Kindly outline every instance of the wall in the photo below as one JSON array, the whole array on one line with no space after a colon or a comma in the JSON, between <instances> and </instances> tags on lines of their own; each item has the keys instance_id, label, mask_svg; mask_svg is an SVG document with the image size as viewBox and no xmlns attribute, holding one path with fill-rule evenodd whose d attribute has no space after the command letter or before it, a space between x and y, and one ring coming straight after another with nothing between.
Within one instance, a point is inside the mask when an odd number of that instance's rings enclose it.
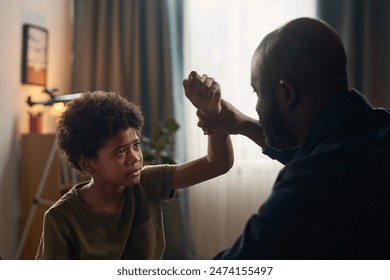
<instances>
[{"instance_id":1,"label":"wall","mask_svg":"<svg viewBox=\"0 0 390 280\"><path fill-rule=\"evenodd\" d=\"M29 131L28 122L28 112L29 108L26 102L27 97L31 96L33 100L40 100L46 97L42 92L43 87L21 84L22 23L29 23L48 28L49 34L48 69L47 86L59 89L58 94L69 93L71 85L72 7L73 0L1 0L0 5L0 34L1 38L0 51L0 177L0 256L4 259L13 259L20 236L19 221L20 215L19 206L19 187L20 135ZM49 115L49 108L41 108L43 112L43 133L50 133L55 131L55 119Z\"/></svg>"}]
</instances>

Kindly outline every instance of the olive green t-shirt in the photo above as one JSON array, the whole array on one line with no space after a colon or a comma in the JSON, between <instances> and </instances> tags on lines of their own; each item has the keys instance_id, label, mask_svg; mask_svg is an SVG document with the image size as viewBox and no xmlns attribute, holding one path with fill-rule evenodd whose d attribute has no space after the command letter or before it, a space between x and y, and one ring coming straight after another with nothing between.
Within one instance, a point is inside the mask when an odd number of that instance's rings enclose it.
<instances>
[{"instance_id":1,"label":"olive green t-shirt","mask_svg":"<svg viewBox=\"0 0 390 280\"><path fill-rule=\"evenodd\" d=\"M104 259L108 260L125 259L161 259L165 248L165 242L162 213L162 201L172 199L175 193L172 187L172 175L175 168L174 164L149 166L142 171L140 183L136 186L126 188L123 206L115 214L100 214L93 211L81 200L78 194L78 190L89 182L82 183L75 186L45 212L43 225L43 231L36 259Z\"/></svg>"}]
</instances>

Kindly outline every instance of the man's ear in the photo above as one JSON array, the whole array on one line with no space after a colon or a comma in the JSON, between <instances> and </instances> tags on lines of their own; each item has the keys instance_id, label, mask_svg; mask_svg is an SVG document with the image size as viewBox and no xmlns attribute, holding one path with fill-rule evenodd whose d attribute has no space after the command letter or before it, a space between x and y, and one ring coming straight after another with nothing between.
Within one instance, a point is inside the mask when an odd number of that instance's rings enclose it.
<instances>
[{"instance_id":1,"label":"man's ear","mask_svg":"<svg viewBox=\"0 0 390 280\"><path fill-rule=\"evenodd\" d=\"M290 109L294 107L299 98L299 92L297 88L290 80L286 79L282 79L279 83L280 96L280 100L282 103L285 109Z\"/></svg>"},{"instance_id":2,"label":"man's ear","mask_svg":"<svg viewBox=\"0 0 390 280\"><path fill-rule=\"evenodd\" d=\"M93 159L87 158L83 156L80 156L78 159L78 163L82 171L83 172L92 175L95 171L94 165L93 163Z\"/></svg>"}]
</instances>

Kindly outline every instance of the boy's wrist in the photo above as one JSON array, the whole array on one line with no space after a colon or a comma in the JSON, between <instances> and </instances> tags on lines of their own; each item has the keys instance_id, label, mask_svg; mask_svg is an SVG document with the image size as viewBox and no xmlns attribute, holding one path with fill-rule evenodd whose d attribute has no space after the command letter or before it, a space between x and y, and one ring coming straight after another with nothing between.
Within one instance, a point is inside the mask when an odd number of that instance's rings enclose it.
<instances>
[{"instance_id":1,"label":"boy's wrist","mask_svg":"<svg viewBox=\"0 0 390 280\"><path fill-rule=\"evenodd\" d=\"M218 110L214 111L206 111L200 110L200 111L205 119L210 120L214 120L218 118L221 114L222 110L221 105L220 108Z\"/></svg>"}]
</instances>

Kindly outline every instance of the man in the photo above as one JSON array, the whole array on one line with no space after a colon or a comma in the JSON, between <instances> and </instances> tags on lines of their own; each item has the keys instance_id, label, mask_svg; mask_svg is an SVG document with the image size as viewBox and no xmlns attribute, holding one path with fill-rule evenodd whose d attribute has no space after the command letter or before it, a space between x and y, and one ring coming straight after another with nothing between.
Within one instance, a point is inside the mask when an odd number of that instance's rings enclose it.
<instances>
[{"instance_id":1,"label":"man","mask_svg":"<svg viewBox=\"0 0 390 280\"><path fill-rule=\"evenodd\" d=\"M330 26L319 20L299 17L267 35L256 50L252 58L251 83L258 96L256 108L260 121L254 120L243 114L227 102L223 101L222 111L217 120L202 120L198 123L205 131L220 130L228 133L245 135L264 148L263 152L285 164L277 178L269 197L256 214L249 219L241 235L232 247L218 254L214 259L390 259L390 114L388 110L372 108L363 96L355 90L349 90L346 67L347 61L345 51L339 36Z\"/></svg>"}]
</instances>

